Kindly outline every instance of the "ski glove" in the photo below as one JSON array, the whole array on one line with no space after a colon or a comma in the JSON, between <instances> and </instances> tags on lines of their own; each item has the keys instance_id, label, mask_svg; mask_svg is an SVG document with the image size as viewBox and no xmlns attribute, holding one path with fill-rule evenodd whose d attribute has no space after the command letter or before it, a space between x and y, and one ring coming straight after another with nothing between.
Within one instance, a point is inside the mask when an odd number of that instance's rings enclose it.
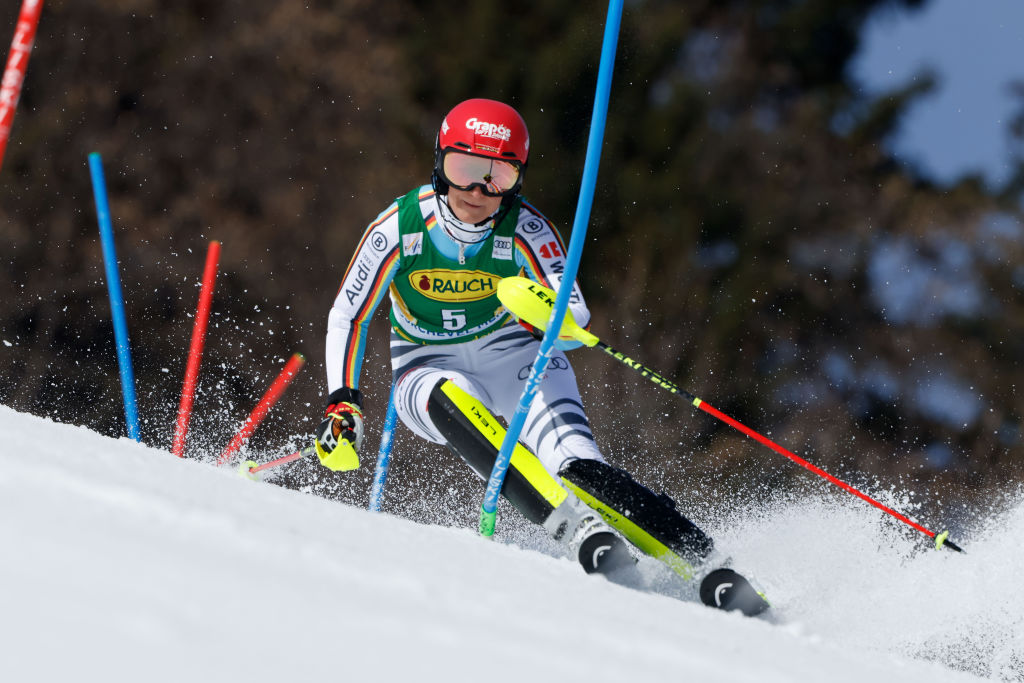
<instances>
[{"instance_id":1,"label":"ski glove","mask_svg":"<svg viewBox=\"0 0 1024 683\"><path fill-rule=\"evenodd\" d=\"M358 390L343 387L330 394L324 417L317 430L315 442L315 448L321 464L333 471L345 471L359 468L358 452L363 441L363 424L361 406L361 396Z\"/></svg>"}]
</instances>

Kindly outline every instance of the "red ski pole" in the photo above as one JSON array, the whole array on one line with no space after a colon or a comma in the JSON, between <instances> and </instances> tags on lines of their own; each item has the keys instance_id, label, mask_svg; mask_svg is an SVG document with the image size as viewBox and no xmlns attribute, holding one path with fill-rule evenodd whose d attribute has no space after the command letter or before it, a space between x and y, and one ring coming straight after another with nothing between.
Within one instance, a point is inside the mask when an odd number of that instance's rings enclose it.
<instances>
[{"instance_id":1,"label":"red ski pole","mask_svg":"<svg viewBox=\"0 0 1024 683\"><path fill-rule=\"evenodd\" d=\"M300 353L295 353L290 359L232 440L215 462L219 466L225 464L259 425L285 390L306 360Z\"/></svg>"},{"instance_id":2,"label":"red ski pole","mask_svg":"<svg viewBox=\"0 0 1024 683\"><path fill-rule=\"evenodd\" d=\"M0 86L0 165L2 163L10 132L16 107L23 83L43 4L42 0L23 0L14 36Z\"/></svg>"},{"instance_id":3,"label":"red ski pole","mask_svg":"<svg viewBox=\"0 0 1024 683\"><path fill-rule=\"evenodd\" d=\"M220 243L212 240L209 244L189 353L175 431L173 439L172 453L179 457L184 457L185 441L195 396L198 376L205 341L220 253Z\"/></svg>"},{"instance_id":4,"label":"red ski pole","mask_svg":"<svg viewBox=\"0 0 1024 683\"><path fill-rule=\"evenodd\" d=\"M314 446L309 446L297 452L287 455L278 458L259 465L252 461L246 461L239 470L242 475L250 475L262 471L284 465L309 456L316 452Z\"/></svg>"},{"instance_id":5,"label":"red ski pole","mask_svg":"<svg viewBox=\"0 0 1024 683\"><path fill-rule=\"evenodd\" d=\"M949 531L935 532L921 525L830 474L713 407L701 399L682 389L659 373L614 349L589 332L579 327L570 312L566 316L560 330L560 339L574 339L591 348L597 347L616 360L637 372L664 390L684 398L694 407L729 425L747 436L823 478L847 492L861 499L934 540L936 548L946 547L957 552L964 552L958 545L949 540ZM500 281L498 288L498 295L503 304L518 318L540 329L546 329L554 304L555 292L524 277L508 277Z\"/></svg>"}]
</instances>

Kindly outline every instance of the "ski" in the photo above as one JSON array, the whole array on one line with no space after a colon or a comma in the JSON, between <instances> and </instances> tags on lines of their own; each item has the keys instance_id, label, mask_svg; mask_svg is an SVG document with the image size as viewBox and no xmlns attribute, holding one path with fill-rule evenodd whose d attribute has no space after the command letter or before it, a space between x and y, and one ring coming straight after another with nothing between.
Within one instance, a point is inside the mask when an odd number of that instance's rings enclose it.
<instances>
[{"instance_id":1,"label":"ski","mask_svg":"<svg viewBox=\"0 0 1024 683\"><path fill-rule=\"evenodd\" d=\"M738 611L747 616L757 616L767 611L771 606L764 594L756 589L746 577L728 566L729 560L722 561L710 559L702 568L687 567L687 571L681 573L673 564L663 563L672 570L673 581L686 589L691 595L694 587L701 603L709 607L726 611ZM611 582L643 591L647 582L640 571L638 561L629 548L630 544L613 531L606 529L587 536L581 543L573 544L574 554L586 573L602 575Z\"/></svg>"}]
</instances>

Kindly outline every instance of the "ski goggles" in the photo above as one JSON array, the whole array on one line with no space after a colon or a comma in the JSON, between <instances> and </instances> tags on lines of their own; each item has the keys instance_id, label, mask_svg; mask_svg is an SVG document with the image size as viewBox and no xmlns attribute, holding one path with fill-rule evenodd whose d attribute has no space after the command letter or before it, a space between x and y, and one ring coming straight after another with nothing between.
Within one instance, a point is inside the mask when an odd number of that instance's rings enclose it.
<instances>
[{"instance_id":1,"label":"ski goggles","mask_svg":"<svg viewBox=\"0 0 1024 683\"><path fill-rule=\"evenodd\" d=\"M516 189L519 184L521 171L518 164L449 150L444 152L441 162L441 171L443 179L450 185L466 192L474 187L479 187L486 196L502 196Z\"/></svg>"}]
</instances>

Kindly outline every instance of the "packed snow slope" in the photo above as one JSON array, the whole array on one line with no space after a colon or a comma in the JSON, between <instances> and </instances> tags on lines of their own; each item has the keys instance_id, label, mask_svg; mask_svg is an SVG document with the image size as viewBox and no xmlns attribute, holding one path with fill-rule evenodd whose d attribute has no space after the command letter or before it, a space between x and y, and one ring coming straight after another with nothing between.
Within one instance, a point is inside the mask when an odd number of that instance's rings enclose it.
<instances>
[{"instance_id":1,"label":"packed snow slope","mask_svg":"<svg viewBox=\"0 0 1024 683\"><path fill-rule=\"evenodd\" d=\"M962 540L969 554L915 550L922 544L878 523L878 514L862 504L799 502L753 512L742 529L719 537L743 568L756 568L757 579L775 604L772 620L752 619L585 575L570 560L504 542L484 542L471 530L422 525L240 477L232 470L174 458L169 453L0 408L0 680L5 681L443 681L689 681L814 682L1018 680L1024 675L1021 621L1024 609L1018 577L1024 517L1020 504Z\"/></svg>"}]
</instances>

